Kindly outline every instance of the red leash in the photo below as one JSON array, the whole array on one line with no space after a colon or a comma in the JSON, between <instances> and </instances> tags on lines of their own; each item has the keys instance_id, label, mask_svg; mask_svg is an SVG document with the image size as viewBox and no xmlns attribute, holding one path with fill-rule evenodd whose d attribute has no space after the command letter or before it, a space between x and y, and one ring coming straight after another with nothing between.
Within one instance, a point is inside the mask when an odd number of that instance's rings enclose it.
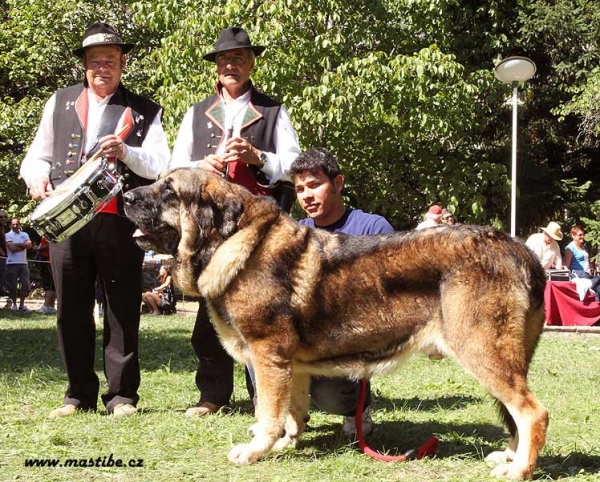
<instances>
[{"instance_id":1,"label":"red leash","mask_svg":"<svg viewBox=\"0 0 600 482\"><path fill-rule=\"evenodd\" d=\"M396 456L390 456L381 454L373 450L367 445L362 432L362 416L364 404L366 396L367 380L362 378L358 402L356 412L356 433L359 446L363 453L377 460L386 462L403 461L422 458L429 455L434 455L438 446L438 439L435 437L431 437L421 446L416 449L410 449L402 455Z\"/></svg>"}]
</instances>

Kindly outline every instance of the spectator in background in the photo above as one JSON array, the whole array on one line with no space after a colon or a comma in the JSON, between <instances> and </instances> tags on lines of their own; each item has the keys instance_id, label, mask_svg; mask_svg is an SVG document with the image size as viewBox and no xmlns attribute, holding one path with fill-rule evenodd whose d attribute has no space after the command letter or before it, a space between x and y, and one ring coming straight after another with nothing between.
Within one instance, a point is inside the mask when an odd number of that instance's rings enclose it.
<instances>
[{"instance_id":1,"label":"spectator in background","mask_svg":"<svg viewBox=\"0 0 600 482\"><path fill-rule=\"evenodd\" d=\"M38 313L52 315L56 314L55 304L56 300L56 293L50 263L49 243L45 235L42 237L38 246L35 259L39 262L39 270L42 282L42 286L44 290L44 302L42 307L38 311Z\"/></svg>"},{"instance_id":2,"label":"spectator in background","mask_svg":"<svg viewBox=\"0 0 600 482\"><path fill-rule=\"evenodd\" d=\"M573 241L566 246L565 251L564 264L569 271L580 278L591 278L593 266L591 264L589 254L585 246L585 232L583 227L579 225L574 225L570 231Z\"/></svg>"},{"instance_id":3,"label":"spectator in background","mask_svg":"<svg viewBox=\"0 0 600 482\"><path fill-rule=\"evenodd\" d=\"M451 211L445 208L443 209L442 210L442 216L441 223L450 225L454 225L455 224L455 220L454 216Z\"/></svg>"},{"instance_id":4,"label":"spectator in background","mask_svg":"<svg viewBox=\"0 0 600 482\"><path fill-rule=\"evenodd\" d=\"M17 218L13 218L11 222L11 230L6 235L6 244L8 252L7 263L7 283L10 297L12 301L11 309L17 311L17 296L20 301L18 310L28 313L30 311L25 305L25 297L30 293L30 283L29 268L27 258L27 250L31 248L32 244L29 235L25 232L21 230L20 223Z\"/></svg>"},{"instance_id":5,"label":"spectator in background","mask_svg":"<svg viewBox=\"0 0 600 482\"><path fill-rule=\"evenodd\" d=\"M6 240L5 236L6 234L7 214L4 210L0 210L0 296L7 295L8 293L6 287L6 259L7 255Z\"/></svg>"},{"instance_id":6,"label":"spectator in background","mask_svg":"<svg viewBox=\"0 0 600 482\"><path fill-rule=\"evenodd\" d=\"M530 235L525 244L537 255L543 267L547 270L552 268L563 269L562 259L561 255L560 248L557 242L563 240L563 234L559 224L552 221L545 227L541 228L542 232Z\"/></svg>"},{"instance_id":7,"label":"spectator in background","mask_svg":"<svg viewBox=\"0 0 600 482\"><path fill-rule=\"evenodd\" d=\"M142 301L149 309L152 314L159 315L163 313L164 308L166 312L174 303L174 291L171 273L171 267L166 265L161 265L158 276L157 275L158 286L150 292L146 292L142 294Z\"/></svg>"},{"instance_id":8,"label":"spectator in background","mask_svg":"<svg viewBox=\"0 0 600 482\"><path fill-rule=\"evenodd\" d=\"M416 229L418 230L430 227L435 227L441 224L442 216L442 208L438 205L432 205L428 210L423 221L417 225Z\"/></svg>"}]
</instances>

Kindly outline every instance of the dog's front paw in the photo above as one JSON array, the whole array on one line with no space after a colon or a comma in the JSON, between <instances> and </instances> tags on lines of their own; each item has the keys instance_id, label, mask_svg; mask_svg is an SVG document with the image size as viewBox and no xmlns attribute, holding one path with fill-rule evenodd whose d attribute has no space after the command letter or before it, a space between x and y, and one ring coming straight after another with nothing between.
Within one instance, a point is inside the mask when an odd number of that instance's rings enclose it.
<instances>
[{"instance_id":1,"label":"dog's front paw","mask_svg":"<svg viewBox=\"0 0 600 482\"><path fill-rule=\"evenodd\" d=\"M251 444L239 444L230 451L228 455L228 460L231 462L241 464L249 464L254 463L262 458L263 454L252 449Z\"/></svg>"},{"instance_id":2,"label":"dog's front paw","mask_svg":"<svg viewBox=\"0 0 600 482\"><path fill-rule=\"evenodd\" d=\"M513 464L501 464L492 470L490 473L491 476L501 479L516 480L522 480L528 478L530 478L531 474L529 470L524 470L521 468L517 467Z\"/></svg>"},{"instance_id":3,"label":"dog's front paw","mask_svg":"<svg viewBox=\"0 0 600 482\"><path fill-rule=\"evenodd\" d=\"M486 456L485 461L490 463L494 463L498 464L503 463L507 463L512 461L514 456L514 452L507 450L503 451L495 451Z\"/></svg>"}]
</instances>

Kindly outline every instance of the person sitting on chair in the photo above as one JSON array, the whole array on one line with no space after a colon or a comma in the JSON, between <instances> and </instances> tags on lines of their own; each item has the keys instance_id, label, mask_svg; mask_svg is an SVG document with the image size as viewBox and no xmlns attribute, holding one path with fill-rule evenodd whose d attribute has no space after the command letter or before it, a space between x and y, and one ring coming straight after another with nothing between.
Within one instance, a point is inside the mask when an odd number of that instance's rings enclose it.
<instances>
[{"instance_id":1,"label":"person sitting on chair","mask_svg":"<svg viewBox=\"0 0 600 482\"><path fill-rule=\"evenodd\" d=\"M585 231L583 227L579 225L576 225L571 228L570 234L573 240L565 248L564 266L573 274L580 278L592 278L592 273L595 268L590 260L590 256L585 245Z\"/></svg>"},{"instance_id":2,"label":"person sitting on chair","mask_svg":"<svg viewBox=\"0 0 600 482\"><path fill-rule=\"evenodd\" d=\"M449 210L443 207L442 212L442 216L441 223L444 224L451 225L455 225L456 222L453 213Z\"/></svg>"},{"instance_id":3,"label":"person sitting on chair","mask_svg":"<svg viewBox=\"0 0 600 482\"><path fill-rule=\"evenodd\" d=\"M164 312L173 305L174 300L172 279L170 266L162 265L160 268L157 278L159 285L150 292L144 292L142 295L142 301L149 309L152 314L158 315Z\"/></svg>"},{"instance_id":4,"label":"person sitting on chair","mask_svg":"<svg viewBox=\"0 0 600 482\"><path fill-rule=\"evenodd\" d=\"M543 267L547 270L553 267L560 270L563 266L560 248L557 242L563 240L563 234L558 223L552 221L545 227L541 228L542 232L533 234L527 239L525 244L538 256Z\"/></svg>"}]
</instances>

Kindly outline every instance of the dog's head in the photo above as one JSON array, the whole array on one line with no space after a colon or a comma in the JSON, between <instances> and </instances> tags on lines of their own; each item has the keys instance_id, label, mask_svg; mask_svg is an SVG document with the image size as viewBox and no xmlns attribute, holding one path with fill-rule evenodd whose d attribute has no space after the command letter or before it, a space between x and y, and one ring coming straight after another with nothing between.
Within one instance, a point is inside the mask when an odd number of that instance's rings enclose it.
<instances>
[{"instance_id":1,"label":"dog's head","mask_svg":"<svg viewBox=\"0 0 600 482\"><path fill-rule=\"evenodd\" d=\"M236 231L239 218L243 212L243 197L250 194L215 175L194 168L181 168L167 172L157 181L151 185L130 190L123 195L125 214L139 228L135 235L138 245L143 249L174 256L199 251L209 242L227 239Z\"/></svg>"},{"instance_id":2,"label":"dog's head","mask_svg":"<svg viewBox=\"0 0 600 482\"><path fill-rule=\"evenodd\" d=\"M139 228L135 235L138 245L143 249L174 256L177 260L176 276L181 287L188 280L192 287L193 281L204 269L219 246L238 231L251 224L264 226L282 214L276 204L267 199L254 196L247 190L216 175L196 168L179 168L163 174L160 179L151 185L130 190L123 195L125 214Z\"/></svg>"}]
</instances>

